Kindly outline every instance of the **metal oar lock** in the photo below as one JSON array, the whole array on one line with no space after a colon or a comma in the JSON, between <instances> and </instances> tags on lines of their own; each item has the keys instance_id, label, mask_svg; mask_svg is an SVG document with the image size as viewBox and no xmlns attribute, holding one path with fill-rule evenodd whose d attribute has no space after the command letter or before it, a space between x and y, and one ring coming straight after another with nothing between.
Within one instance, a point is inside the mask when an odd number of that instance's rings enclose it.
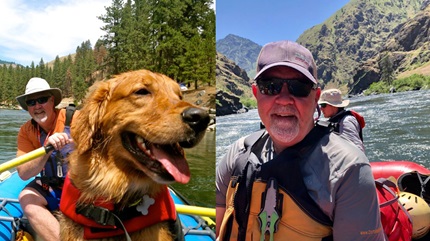
<instances>
[{"instance_id":1,"label":"metal oar lock","mask_svg":"<svg viewBox=\"0 0 430 241\"><path fill-rule=\"evenodd\" d=\"M261 232L260 241L265 241L265 235L268 234L269 236L269 240L272 241L274 240L274 234L277 230L278 222L279 224L280 218L279 213L277 209L278 197L278 190L277 183L275 179L271 178L267 183L265 192L263 193L262 204L261 203L262 208L258 216L258 218L260 225Z\"/></svg>"}]
</instances>

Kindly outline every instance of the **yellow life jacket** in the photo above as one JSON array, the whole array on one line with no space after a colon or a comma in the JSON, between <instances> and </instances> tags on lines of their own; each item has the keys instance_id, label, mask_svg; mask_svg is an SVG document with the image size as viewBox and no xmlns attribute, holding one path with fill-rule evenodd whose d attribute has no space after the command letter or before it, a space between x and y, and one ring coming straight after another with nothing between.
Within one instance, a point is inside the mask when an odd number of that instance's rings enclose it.
<instances>
[{"instance_id":1,"label":"yellow life jacket","mask_svg":"<svg viewBox=\"0 0 430 241\"><path fill-rule=\"evenodd\" d=\"M275 234L274 232L273 240L291 241L320 241L331 236L332 232L332 227L321 224L308 216L293 200L284 190L280 189L278 194L283 197L282 206L282 217L281 215ZM262 202L262 198L260 198L266 190L266 183L261 181L254 181L252 190L253 196L251 202L245 240L248 241L261 241L261 225L258 218L261 211ZM239 227L234 217L235 213L233 198L238 186L232 187L231 182L227 194L227 202L226 211L221 226L219 240L224 241L229 240L234 241L238 240L238 233ZM270 234L266 233L263 240L270 240Z\"/></svg>"},{"instance_id":2,"label":"yellow life jacket","mask_svg":"<svg viewBox=\"0 0 430 241\"><path fill-rule=\"evenodd\" d=\"M261 148L263 132L249 136L251 141L245 139L245 146L247 150L243 155L237 158L235 170L230 181L226 196L226 211L221 226L218 240L249 241L279 240L286 241L319 241L332 239L332 221L322 211L309 195L303 181L299 165L300 161L312 150L321 137L328 133L328 128L316 127L311 132L303 141L291 148L285 150L276 157L268 162L262 163L254 159L258 156L251 152L259 153L257 149Z\"/></svg>"}]
</instances>

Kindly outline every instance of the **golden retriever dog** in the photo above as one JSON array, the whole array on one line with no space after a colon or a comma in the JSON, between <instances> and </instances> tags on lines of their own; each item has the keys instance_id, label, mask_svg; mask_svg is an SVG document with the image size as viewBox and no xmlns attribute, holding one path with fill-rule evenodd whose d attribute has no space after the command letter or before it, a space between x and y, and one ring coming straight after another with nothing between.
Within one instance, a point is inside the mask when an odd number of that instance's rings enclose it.
<instances>
[{"instance_id":1,"label":"golden retriever dog","mask_svg":"<svg viewBox=\"0 0 430 241\"><path fill-rule=\"evenodd\" d=\"M203 137L209 122L209 115L206 111L184 101L178 83L166 76L146 70L139 70L119 75L110 80L99 82L92 87L78 116L74 118L71 131L75 149L69 158L69 172L64 185L60 208L61 241L99 240L168 241L180 237L182 230L176 218L176 212L166 185L174 182L187 183L190 178L190 171L182 148L194 147Z\"/></svg>"}]
</instances>

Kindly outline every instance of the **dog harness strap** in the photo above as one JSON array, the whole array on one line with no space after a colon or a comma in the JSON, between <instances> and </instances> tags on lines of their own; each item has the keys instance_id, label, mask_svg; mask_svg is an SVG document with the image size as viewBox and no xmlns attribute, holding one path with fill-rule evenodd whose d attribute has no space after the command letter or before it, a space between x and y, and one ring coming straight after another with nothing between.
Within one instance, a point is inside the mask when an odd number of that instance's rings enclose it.
<instances>
[{"instance_id":1,"label":"dog harness strap","mask_svg":"<svg viewBox=\"0 0 430 241\"><path fill-rule=\"evenodd\" d=\"M87 205L88 204L77 204L76 208L75 210L77 214L80 214L90 219L95 221L95 222L104 226L108 225L109 226L115 226L115 219L114 215L111 211L106 208L105 208L91 204Z\"/></svg>"},{"instance_id":2,"label":"dog harness strap","mask_svg":"<svg viewBox=\"0 0 430 241\"><path fill-rule=\"evenodd\" d=\"M116 236L134 232L157 223L165 221L176 221L177 215L174 203L166 185L163 190L154 197L144 196L139 204L134 207L134 214L126 217L121 215L124 210L115 210L114 203L100 199L90 204L81 203L77 204L81 193L72 183L68 176L66 176L63 191L63 195L60 202L60 210L68 217L74 221L84 226L84 239L98 239Z\"/></svg>"}]
</instances>

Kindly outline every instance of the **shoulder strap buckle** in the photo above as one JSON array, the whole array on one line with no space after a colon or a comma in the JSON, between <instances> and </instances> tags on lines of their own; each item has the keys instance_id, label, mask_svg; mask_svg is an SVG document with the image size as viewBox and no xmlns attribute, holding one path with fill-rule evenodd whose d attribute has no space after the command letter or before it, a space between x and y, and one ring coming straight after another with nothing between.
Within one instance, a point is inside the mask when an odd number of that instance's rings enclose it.
<instances>
[{"instance_id":1,"label":"shoulder strap buckle","mask_svg":"<svg viewBox=\"0 0 430 241\"><path fill-rule=\"evenodd\" d=\"M92 205L94 204L86 205L81 204L76 206L76 213L85 216L85 217L95 221L95 222L104 226L108 225L113 226L115 226L115 217L113 213L109 210L106 208Z\"/></svg>"}]
</instances>

